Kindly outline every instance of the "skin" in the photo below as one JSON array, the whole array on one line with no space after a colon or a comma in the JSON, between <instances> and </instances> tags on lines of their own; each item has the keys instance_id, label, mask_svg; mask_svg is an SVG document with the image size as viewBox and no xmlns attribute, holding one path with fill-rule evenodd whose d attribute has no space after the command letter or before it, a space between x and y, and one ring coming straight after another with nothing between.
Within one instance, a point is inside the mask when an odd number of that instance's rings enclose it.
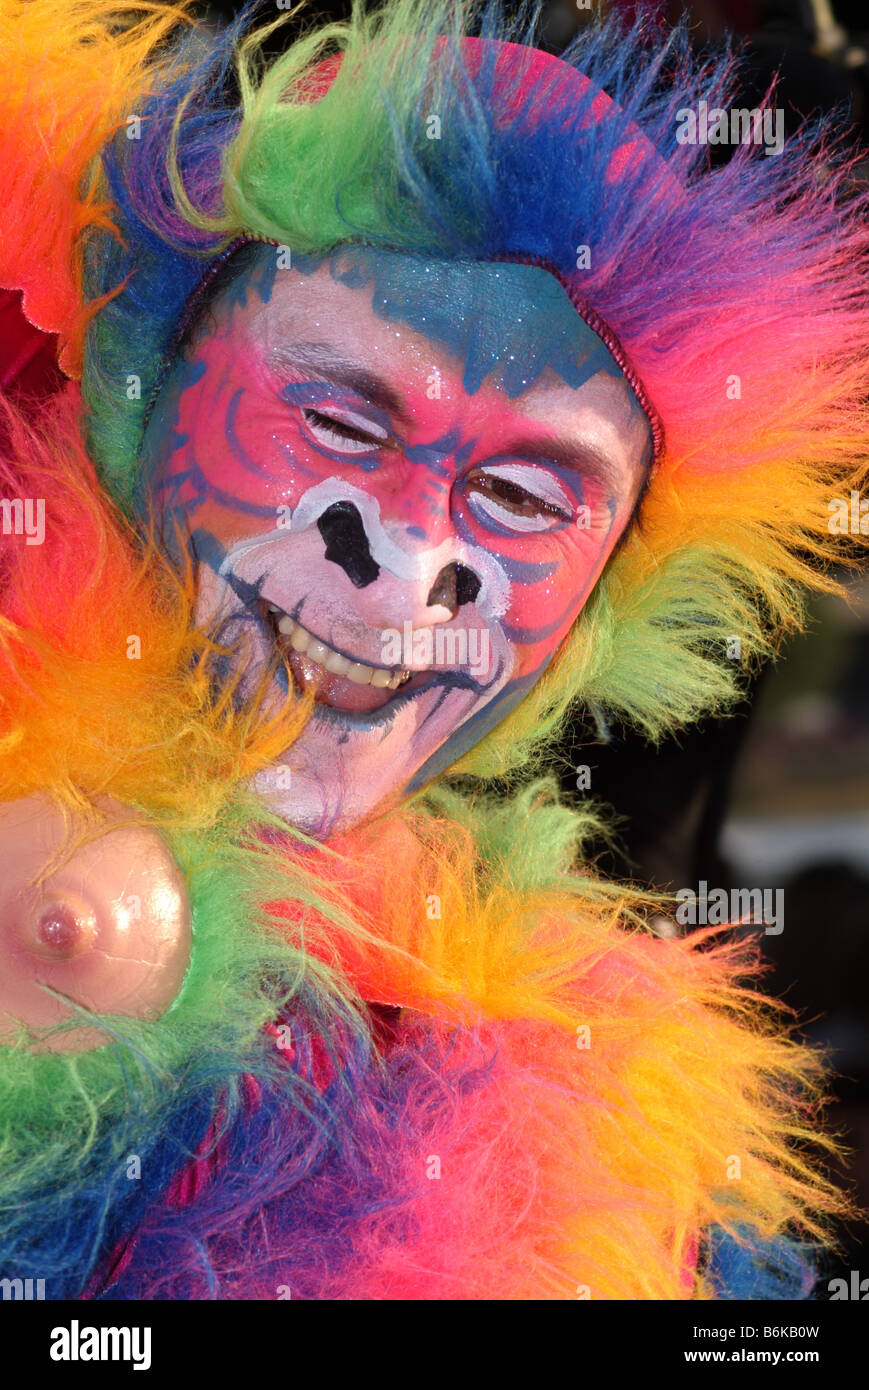
<instances>
[{"instance_id":1,"label":"skin","mask_svg":"<svg viewBox=\"0 0 869 1390\"><path fill-rule=\"evenodd\" d=\"M302 735L256 783L279 815L324 838L395 804L448 766L506 716L541 676L576 619L631 516L651 460L651 432L636 399L603 344L582 321L553 275L526 265L435 261L404 253L345 247L324 258L279 266L279 249L263 245L245 271L215 299L156 402L144 442L144 498L162 515L166 537L182 536L197 562L197 621L239 641L235 661L250 678L276 657L275 607L343 655L376 668L412 670L416 678L378 709L353 712L318 703ZM310 669L281 659L273 698L284 698L289 682L309 683ZM439 632L467 645L438 660L433 641ZM393 637L407 625L424 638L397 654Z\"/></svg>"}]
</instances>

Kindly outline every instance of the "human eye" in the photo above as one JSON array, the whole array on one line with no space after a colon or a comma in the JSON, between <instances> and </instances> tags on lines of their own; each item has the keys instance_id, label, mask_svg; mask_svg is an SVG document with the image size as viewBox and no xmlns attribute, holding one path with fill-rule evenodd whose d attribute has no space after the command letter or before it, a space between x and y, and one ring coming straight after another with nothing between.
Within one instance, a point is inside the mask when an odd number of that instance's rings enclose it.
<instances>
[{"instance_id":1,"label":"human eye","mask_svg":"<svg viewBox=\"0 0 869 1390\"><path fill-rule=\"evenodd\" d=\"M534 532L550 530L572 520L574 510L570 499L558 480L545 469L528 465L491 465L474 469L466 476L465 485L472 508L483 521L489 519L520 532Z\"/></svg>"},{"instance_id":2,"label":"human eye","mask_svg":"<svg viewBox=\"0 0 869 1390\"><path fill-rule=\"evenodd\" d=\"M301 412L308 431L315 441L324 445L335 451L350 454L367 453L388 443L389 434L371 421L344 409L326 411L305 406Z\"/></svg>"}]
</instances>

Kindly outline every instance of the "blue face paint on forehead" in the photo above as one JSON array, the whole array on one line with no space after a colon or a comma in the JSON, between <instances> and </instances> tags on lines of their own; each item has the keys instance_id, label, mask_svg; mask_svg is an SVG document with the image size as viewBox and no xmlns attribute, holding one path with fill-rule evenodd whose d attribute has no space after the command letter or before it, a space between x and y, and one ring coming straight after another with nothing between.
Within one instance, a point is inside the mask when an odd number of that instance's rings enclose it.
<instances>
[{"instance_id":1,"label":"blue face paint on forehead","mask_svg":"<svg viewBox=\"0 0 869 1390\"><path fill-rule=\"evenodd\" d=\"M332 279L353 289L371 288L373 310L383 321L400 323L438 343L464 363L462 388L471 395L488 379L513 399L527 391L548 368L572 388L579 388L600 372L624 381L622 371L603 342L583 320L555 277L542 268L525 264L439 260L394 250L344 245L323 257L293 256L292 266L302 274L311 274L327 262ZM259 291L270 295L273 279L267 275ZM631 402L640 414L644 413L631 390Z\"/></svg>"}]
</instances>

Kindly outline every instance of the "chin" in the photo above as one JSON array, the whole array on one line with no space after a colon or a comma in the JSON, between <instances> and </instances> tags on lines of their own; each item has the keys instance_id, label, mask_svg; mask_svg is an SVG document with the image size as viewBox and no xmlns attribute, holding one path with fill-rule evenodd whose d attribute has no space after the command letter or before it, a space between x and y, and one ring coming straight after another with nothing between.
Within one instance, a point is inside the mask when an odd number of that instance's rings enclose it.
<instances>
[{"instance_id":1,"label":"chin","mask_svg":"<svg viewBox=\"0 0 869 1390\"><path fill-rule=\"evenodd\" d=\"M345 832L399 805L408 793L408 784L426 758L408 759L408 741L405 729L372 727L365 721L349 725L330 708L316 705L310 721L281 761L263 770L253 779L253 787L274 814L304 833L323 840Z\"/></svg>"},{"instance_id":2,"label":"chin","mask_svg":"<svg viewBox=\"0 0 869 1390\"><path fill-rule=\"evenodd\" d=\"M325 840L391 809L405 799L416 776L452 741L458 730L507 682L506 659L497 663L493 677L485 687L467 671L419 670L378 688L355 685L324 670L305 653L292 651L283 669L299 693L313 691L315 699L308 723L280 760L256 775L252 785L274 814L302 832ZM316 649L318 657L329 650L321 641Z\"/></svg>"},{"instance_id":3,"label":"chin","mask_svg":"<svg viewBox=\"0 0 869 1390\"><path fill-rule=\"evenodd\" d=\"M274 765L258 774L253 781L253 788L263 799L271 812L294 828L311 837L322 840L347 832L371 817L380 807L375 799L356 788L339 785L338 780L312 775L307 768L288 763Z\"/></svg>"},{"instance_id":4,"label":"chin","mask_svg":"<svg viewBox=\"0 0 869 1390\"><path fill-rule=\"evenodd\" d=\"M417 787L421 772L452 745L457 731L481 704L466 692L437 690L421 691L418 696L396 700L388 721L379 710L376 715L349 713L315 702L309 722L280 760L255 776L252 786L275 814L305 833L322 840L344 832L399 805Z\"/></svg>"}]
</instances>

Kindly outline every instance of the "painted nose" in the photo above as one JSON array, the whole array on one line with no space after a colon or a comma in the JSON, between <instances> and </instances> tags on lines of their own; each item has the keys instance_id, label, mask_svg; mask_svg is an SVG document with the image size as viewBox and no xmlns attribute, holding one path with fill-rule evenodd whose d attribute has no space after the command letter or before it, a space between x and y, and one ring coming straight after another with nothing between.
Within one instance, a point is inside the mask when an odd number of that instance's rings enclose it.
<instances>
[{"instance_id":1,"label":"painted nose","mask_svg":"<svg viewBox=\"0 0 869 1390\"><path fill-rule=\"evenodd\" d=\"M452 618L456 616L461 606L475 600L481 588L481 581L471 569L457 562L452 562L440 570L427 597L427 606L442 606L448 609Z\"/></svg>"},{"instance_id":2,"label":"painted nose","mask_svg":"<svg viewBox=\"0 0 869 1390\"><path fill-rule=\"evenodd\" d=\"M329 506L320 516L317 523L319 531L325 542L325 558L339 565L356 588L365 588L379 578L380 568L372 556L362 517L354 504L347 501L340 501Z\"/></svg>"},{"instance_id":3,"label":"painted nose","mask_svg":"<svg viewBox=\"0 0 869 1390\"><path fill-rule=\"evenodd\" d=\"M317 525L325 544L325 558L341 567L356 588L363 589L376 581L380 574L380 567L373 556L362 516L356 506L350 501L340 501L330 505L319 517ZM458 562L451 562L440 570L431 587L426 602L428 607L444 607L454 618L461 606L475 600L482 586L479 578L471 569Z\"/></svg>"}]
</instances>

